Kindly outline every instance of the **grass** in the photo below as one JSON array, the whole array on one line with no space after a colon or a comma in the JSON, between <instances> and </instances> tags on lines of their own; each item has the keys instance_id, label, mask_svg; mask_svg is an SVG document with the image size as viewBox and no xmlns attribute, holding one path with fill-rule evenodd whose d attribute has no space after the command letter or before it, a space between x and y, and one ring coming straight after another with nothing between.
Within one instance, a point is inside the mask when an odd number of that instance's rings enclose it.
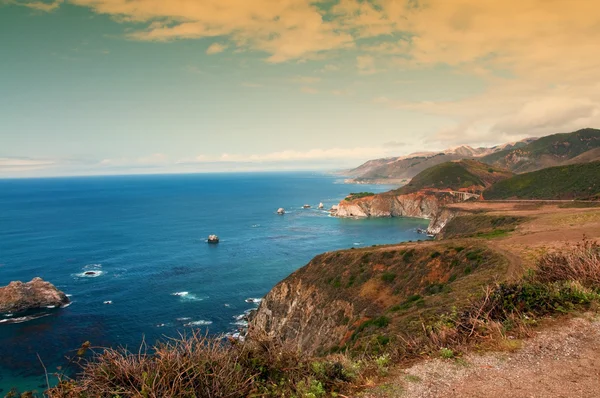
<instances>
[{"instance_id":1,"label":"grass","mask_svg":"<svg viewBox=\"0 0 600 398\"><path fill-rule=\"evenodd\" d=\"M593 208L600 207L600 202L590 202L572 201L574 202L562 203L557 206L560 208Z\"/></svg>"},{"instance_id":2,"label":"grass","mask_svg":"<svg viewBox=\"0 0 600 398\"><path fill-rule=\"evenodd\" d=\"M359 199L365 197L374 196L375 194L371 192L359 192L357 193L351 193L344 199L347 201L351 201L357 199Z\"/></svg>"},{"instance_id":3,"label":"grass","mask_svg":"<svg viewBox=\"0 0 600 398\"><path fill-rule=\"evenodd\" d=\"M502 237L507 235L511 232L520 224L526 221L527 217L509 216L497 216L482 214L465 215L454 218L448 223L440 235L440 237L446 238L469 237L475 237L487 239Z\"/></svg>"},{"instance_id":4,"label":"grass","mask_svg":"<svg viewBox=\"0 0 600 398\"><path fill-rule=\"evenodd\" d=\"M486 164L473 160L463 160L455 162L446 162L426 169L418 174L406 185L395 191L400 194L405 194L415 192L424 189L447 189L458 190L464 188L473 188L477 191L481 191L494 182L509 177L513 174L498 168L493 168Z\"/></svg>"},{"instance_id":5,"label":"grass","mask_svg":"<svg viewBox=\"0 0 600 398\"><path fill-rule=\"evenodd\" d=\"M482 193L486 200L521 199L552 200L561 199L595 200L600 198L600 161L588 163L553 167L518 175L496 183Z\"/></svg>"}]
</instances>

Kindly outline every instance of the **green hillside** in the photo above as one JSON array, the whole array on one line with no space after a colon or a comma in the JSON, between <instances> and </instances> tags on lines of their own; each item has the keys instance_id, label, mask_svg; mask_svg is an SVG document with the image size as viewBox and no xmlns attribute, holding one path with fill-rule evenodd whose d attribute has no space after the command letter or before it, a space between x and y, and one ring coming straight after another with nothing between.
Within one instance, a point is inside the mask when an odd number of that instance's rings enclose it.
<instances>
[{"instance_id":1,"label":"green hillside","mask_svg":"<svg viewBox=\"0 0 600 398\"><path fill-rule=\"evenodd\" d=\"M545 168L567 164L572 159L588 152L591 156L582 156L582 159L589 161L599 160L598 152L593 150L600 147L600 130L588 128L571 133L560 134L556 134L540 138L523 147L514 149L501 151L482 157L481 161L492 165L510 170L518 173L534 171Z\"/></svg>"},{"instance_id":2,"label":"green hillside","mask_svg":"<svg viewBox=\"0 0 600 398\"><path fill-rule=\"evenodd\" d=\"M483 196L487 200L510 199L564 199L595 200L600 199L600 161L588 163L554 167L519 175L496 183L484 191Z\"/></svg>"},{"instance_id":3,"label":"green hillside","mask_svg":"<svg viewBox=\"0 0 600 398\"><path fill-rule=\"evenodd\" d=\"M468 188L472 192L480 192L494 183L501 180L511 177L512 173L480 162L475 160L459 160L461 161L448 162L428 168L417 175L406 185L396 191L399 195L418 191L424 189L449 189L456 190Z\"/></svg>"}]
</instances>

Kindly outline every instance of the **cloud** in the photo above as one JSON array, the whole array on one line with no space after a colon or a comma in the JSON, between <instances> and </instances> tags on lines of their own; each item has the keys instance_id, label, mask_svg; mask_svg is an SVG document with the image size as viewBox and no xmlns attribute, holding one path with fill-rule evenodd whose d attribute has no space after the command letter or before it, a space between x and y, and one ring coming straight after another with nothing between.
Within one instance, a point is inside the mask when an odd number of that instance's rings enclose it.
<instances>
[{"instance_id":1,"label":"cloud","mask_svg":"<svg viewBox=\"0 0 600 398\"><path fill-rule=\"evenodd\" d=\"M240 49L249 49L267 52L267 61L275 63L317 56L319 52L353 46L353 37L349 34L338 30L335 24L324 20L323 11L309 0L296 0L283 2L278 0L225 0L217 2L208 0L173 0L167 1L145 0L70 0L70 3L91 8L95 12L112 16L118 21L126 23L146 24L145 28L135 30L129 34L130 39L150 41L164 41L225 36Z\"/></svg>"},{"instance_id":2,"label":"cloud","mask_svg":"<svg viewBox=\"0 0 600 398\"><path fill-rule=\"evenodd\" d=\"M213 43L207 48L206 53L206 54L210 55L220 53L226 50L227 48L228 47L224 45L219 43Z\"/></svg>"},{"instance_id":3,"label":"cloud","mask_svg":"<svg viewBox=\"0 0 600 398\"><path fill-rule=\"evenodd\" d=\"M338 65L332 64L326 64L323 68L319 69L318 72L323 73L339 71L341 69Z\"/></svg>"},{"instance_id":4,"label":"cloud","mask_svg":"<svg viewBox=\"0 0 600 398\"><path fill-rule=\"evenodd\" d=\"M297 83L308 84L312 84L317 83L321 81L321 77L303 76L297 76L293 78L292 77L292 81Z\"/></svg>"},{"instance_id":5,"label":"cloud","mask_svg":"<svg viewBox=\"0 0 600 398\"><path fill-rule=\"evenodd\" d=\"M301 88L300 91L307 94L316 94L319 92L316 88L305 86Z\"/></svg>"},{"instance_id":6,"label":"cloud","mask_svg":"<svg viewBox=\"0 0 600 398\"><path fill-rule=\"evenodd\" d=\"M17 0L9 0L4 3L11 4L16 4L20 5L36 10L46 12L51 12L59 8L64 1L65 0L41 1Z\"/></svg>"},{"instance_id":7,"label":"cloud","mask_svg":"<svg viewBox=\"0 0 600 398\"><path fill-rule=\"evenodd\" d=\"M245 82L241 84L243 87L252 88L258 88L263 86L262 84L249 82Z\"/></svg>"}]
</instances>

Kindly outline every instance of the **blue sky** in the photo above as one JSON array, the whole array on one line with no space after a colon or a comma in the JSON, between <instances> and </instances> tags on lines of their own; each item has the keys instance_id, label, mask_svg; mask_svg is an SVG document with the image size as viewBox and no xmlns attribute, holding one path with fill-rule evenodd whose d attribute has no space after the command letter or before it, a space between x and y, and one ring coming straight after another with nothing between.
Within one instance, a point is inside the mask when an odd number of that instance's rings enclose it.
<instances>
[{"instance_id":1,"label":"blue sky","mask_svg":"<svg viewBox=\"0 0 600 398\"><path fill-rule=\"evenodd\" d=\"M596 45L600 41L599 6L588 0L509 0L500 3L488 0L383 0L379 1L237 0L0 0L0 178L60 175L344 168L373 158L466 144L485 145L597 125L600 120L600 59Z\"/></svg>"}]
</instances>

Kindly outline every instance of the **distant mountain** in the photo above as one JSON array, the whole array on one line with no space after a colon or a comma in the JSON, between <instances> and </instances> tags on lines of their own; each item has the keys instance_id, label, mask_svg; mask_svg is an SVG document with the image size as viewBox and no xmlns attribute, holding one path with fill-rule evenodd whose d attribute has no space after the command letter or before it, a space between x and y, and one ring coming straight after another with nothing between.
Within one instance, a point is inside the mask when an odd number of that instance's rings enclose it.
<instances>
[{"instance_id":1,"label":"distant mountain","mask_svg":"<svg viewBox=\"0 0 600 398\"><path fill-rule=\"evenodd\" d=\"M588 128L571 133L550 135L538 139L524 146L510 149L506 149L484 156L479 160L494 166L508 169L516 173L529 172L555 166L600 160L600 130Z\"/></svg>"},{"instance_id":2,"label":"distant mountain","mask_svg":"<svg viewBox=\"0 0 600 398\"><path fill-rule=\"evenodd\" d=\"M394 180L411 179L419 173L433 166L447 162L469 158L478 158L498 152L522 147L534 141L536 138L529 138L522 141L497 146L489 148L483 147L475 148L468 146L459 146L454 148L450 148L440 152L420 152L401 157L394 157L370 160L356 168L346 171L344 174L354 177L352 182L372 182L378 180Z\"/></svg>"},{"instance_id":3,"label":"distant mountain","mask_svg":"<svg viewBox=\"0 0 600 398\"><path fill-rule=\"evenodd\" d=\"M565 199L596 200L600 199L600 161L577 164L553 167L514 176L496 183L482 193L485 200L511 199Z\"/></svg>"},{"instance_id":4,"label":"distant mountain","mask_svg":"<svg viewBox=\"0 0 600 398\"><path fill-rule=\"evenodd\" d=\"M494 167L476 160L463 159L459 161L446 162L429 168L416 175L408 184L396 190L395 193L400 194L406 194L416 192L425 189L440 189L463 190L476 193L480 193L485 189L502 180L512 177L514 175L509 171Z\"/></svg>"}]
</instances>

